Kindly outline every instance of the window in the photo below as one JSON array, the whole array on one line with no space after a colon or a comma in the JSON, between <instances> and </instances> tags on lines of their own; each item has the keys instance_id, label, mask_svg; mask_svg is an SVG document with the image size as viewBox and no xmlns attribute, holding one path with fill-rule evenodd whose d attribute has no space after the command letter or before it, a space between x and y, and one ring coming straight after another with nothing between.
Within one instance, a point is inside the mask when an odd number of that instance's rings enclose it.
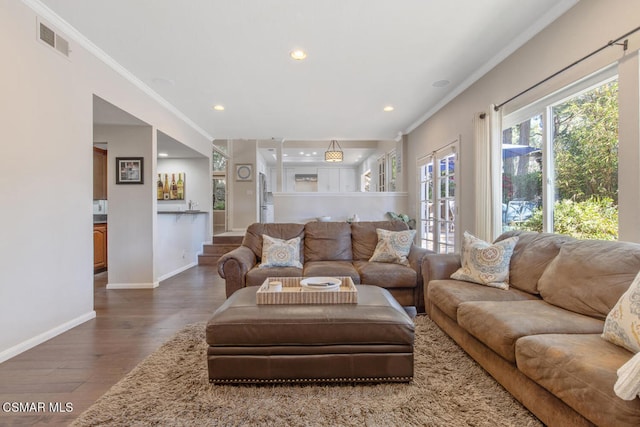
<instances>
[{"instance_id":1,"label":"window","mask_svg":"<svg viewBox=\"0 0 640 427\"><path fill-rule=\"evenodd\" d=\"M361 191L366 192L372 191L371 190L371 170L369 169L362 174L361 179Z\"/></svg>"},{"instance_id":2,"label":"window","mask_svg":"<svg viewBox=\"0 0 640 427\"><path fill-rule=\"evenodd\" d=\"M397 172L398 168L396 151L392 150L377 159L377 170L378 174L377 179L377 190L382 192L386 191L393 192L397 191Z\"/></svg>"},{"instance_id":3,"label":"window","mask_svg":"<svg viewBox=\"0 0 640 427\"><path fill-rule=\"evenodd\" d=\"M224 154L214 149L212 156L212 165L213 169L212 173L213 203L213 210L225 210L226 200L226 177L228 160Z\"/></svg>"},{"instance_id":4,"label":"window","mask_svg":"<svg viewBox=\"0 0 640 427\"><path fill-rule=\"evenodd\" d=\"M420 197L419 226L420 246L438 253L454 253L457 239L456 214L457 205L456 200L456 168L457 160L456 151L457 143L453 143L445 148L419 161L419 179Z\"/></svg>"},{"instance_id":5,"label":"window","mask_svg":"<svg viewBox=\"0 0 640 427\"><path fill-rule=\"evenodd\" d=\"M611 70L606 70L598 75L505 117L502 142L502 218L503 230L518 229L559 233L581 238L616 240L618 235L618 120L617 79Z\"/></svg>"},{"instance_id":6,"label":"window","mask_svg":"<svg viewBox=\"0 0 640 427\"><path fill-rule=\"evenodd\" d=\"M381 192L387 191L386 190L386 168L386 159L387 161L386 156L383 156L378 159L378 186L377 190Z\"/></svg>"}]
</instances>

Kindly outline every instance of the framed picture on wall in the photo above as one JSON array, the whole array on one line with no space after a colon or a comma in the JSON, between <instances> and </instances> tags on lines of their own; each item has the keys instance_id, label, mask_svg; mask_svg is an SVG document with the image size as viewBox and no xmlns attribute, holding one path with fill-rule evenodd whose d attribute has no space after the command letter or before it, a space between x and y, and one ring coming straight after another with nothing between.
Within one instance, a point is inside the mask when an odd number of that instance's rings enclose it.
<instances>
[{"instance_id":1,"label":"framed picture on wall","mask_svg":"<svg viewBox=\"0 0 640 427\"><path fill-rule=\"evenodd\" d=\"M235 173L236 181L252 181L253 177L253 164L235 164Z\"/></svg>"},{"instance_id":2,"label":"framed picture on wall","mask_svg":"<svg viewBox=\"0 0 640 427\"><path fill-rule=\"evenodd\" d=\"M143 184L143 157L116 157L116 184Z\"/></svg>"}]
</instances>

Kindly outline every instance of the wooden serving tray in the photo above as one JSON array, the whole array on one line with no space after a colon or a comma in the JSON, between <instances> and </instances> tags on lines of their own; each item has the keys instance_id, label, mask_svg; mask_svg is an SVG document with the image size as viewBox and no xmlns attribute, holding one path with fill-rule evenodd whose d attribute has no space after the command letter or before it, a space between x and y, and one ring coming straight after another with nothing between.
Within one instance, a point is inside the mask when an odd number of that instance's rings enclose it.
<instances>
[{"instance_id":1,"label":"wooden serving tray","mask_svg":"<svg viewBox=\"0 0 640 427\"><path fill-rule=\"evenodd\" d=\"M338 291L311 291L305 290L300 286L300 282L305 277L268 277L259 288L256 294L256 304L263 304L279 305L288 304L357 304L357 288L350 277L335 277L343 282ZM269 281L280 281L282 284L282 291L275 292L269 290Z\"/></svg>"}]
</instances>

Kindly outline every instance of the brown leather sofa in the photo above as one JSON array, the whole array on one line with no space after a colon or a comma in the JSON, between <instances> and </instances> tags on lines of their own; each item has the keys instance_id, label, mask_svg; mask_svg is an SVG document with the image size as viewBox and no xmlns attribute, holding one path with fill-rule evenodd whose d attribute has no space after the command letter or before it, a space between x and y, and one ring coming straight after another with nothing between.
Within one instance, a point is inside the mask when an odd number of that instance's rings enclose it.
<instances>
[{"instance_id":1,"label":"brown leather sofa","mask_svg":"<svg viewBox=\"0 0 640 427\"><path fill-rule=\"evenodd\" d=\"M219 260L217 266L220 276L225 279L227 298L238 289L248 286L260 286L267 277L349 276L355 283L379 286L387 289L402 306L414 306L419 311L424 311L424 300L421 268L423 256L430 251L413 245L408 256L410 267L392 263L369 262L377 244L377 228L393 231L407 230L408 226L403 221L365 221L352 223L340 222L310 222L305 224L289 223L254 223L248 227L241 246L223 255ZM280 267L258 268L262 254L262 235L288 240L297 237L301 237L300 255L303 268L289 267Z\"/></svg>"},{"instance_id":2,"label":"brown leather sofa","mask_svg":"<svg viewBox=\"0 0 640 427\"><path fill-rule=\"evenodd\" d=\"M460 267L459 255L428 255L424 257L422 269L425 286L426 309L430 317L472 357L516 398L543 422L551 426L640 426L640 398L627 401L616 396L613 389L617 376L616 370L632 357L632 353L601 338L605 318L640 270L640 244L574 239L563 235L515 231L502 234L497 241L519 234L519 239L510 262L510 289L506 291L448 278Z\"/></svg>"}]
</instances>

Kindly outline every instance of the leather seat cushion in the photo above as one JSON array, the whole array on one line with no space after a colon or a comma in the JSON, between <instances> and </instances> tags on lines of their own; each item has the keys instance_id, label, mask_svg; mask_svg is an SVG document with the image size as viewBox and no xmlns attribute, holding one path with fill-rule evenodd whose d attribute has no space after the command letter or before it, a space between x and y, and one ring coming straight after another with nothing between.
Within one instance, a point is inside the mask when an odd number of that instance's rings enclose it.
<instances>
[{"instance_id":1,"label":"leather seat cushion","mask_svg":"<svg viewBox=\"0 0 640 427\"><path fill-rule=\"evenodd\" d=\"M318 261L333 260L350 261L352 257L351 226L345 222L308 222L305 227L304 252L306 261Z\"/></svg>"},{"instance_id":2,"label":"leather seat cushion","mask_svg":"<svg viewBox=\"0 0 640 427\"><path fill-rule=\"evenodd\" d=\"M350 261L309 261L304 264L303 273L303 277L331 276L333 277L340 276L347 276L352 278L354 284L360 284L360 278L358 273Z\"/></svg>"},{"instance_id":3,"label":"leather seat cushion","mask_svg":"<svg viewBox=\"0 0 640 427\"><path fill-rule=\"evenodd\" d=\"M246 286L261 286L268 277L301 277L303 273L303 269L295 267L275 267L263 268L255 267L246 273Z\"/></svg>"},{"instance_id":4,"label":"leather seat cushion","mask_svg":"<svg viewBox=\"0 0 640 427\"><path fill-rule=\"evenodd\" d=\"M616 396L613 390L617 377L616 370L632 357L631 353L602 339L599 334L547 334L523 337L516 342L516 359L518 368L527 376L558 397L568 405L597 425L604 426L636 426L640 417L640 397L627 402Z\"/></svg>"},{"instance_id":5,"label":"leather seat cushion","mask_svg":"<svg viewBox=\"0 0 640 427\"><path fill-rule=\"evenodd\" d=\"M565 310L547 303L541 300L535 301L519 301L501 302L487 301L467 302L460 304L457 313L458 324L481 342L508 361L515 363L515 346L518 339L525 336L541 334L567 333L586 334L602 333L604 322L600 320Z\"/></svg>"},{"instance_id":6,"label":"leather seat cushion","mask_svg":"<svg viewBox=\"0 0 640 427\"><path fill-rule=\"evenodd\" d=\"M353 260L368 261L374 253L378 240L376 229L378 228L391 231L403 231L409 228L403 221L366 221L364 222L355 222L351 224L352 243L353 253Z\"/></svg>"},{"instance_id":7,"label":"leather seat cushion","mask_svg":"<svg viewBox=\"0 0 640 427\"><path fill-rule=\"evenodd\" d=\"M457 320L457 311L460 304L469 301L511 301L534 300L540 299L533 295L513 288L508 290L504 290L462 281L450 279L430 281L427 289L428 299L449 317L453 320Z\"/></svg>"},{"instance_id":8,"label":"leather seat cushion","mask_svg":"<svg viewBox=\"0 0 640 427\"><path fill-rule=\"evenodd\" d=\"M259 261L262 256L262 236L266 234L271 237L285 240L289 240L297 237L301 238L299 251L300 255L300 262L304 264L304 249L305 225L293 223L254 223L248 227L242 242L242 246L246 246L252 250Z\"/></svg>"},{"instance_id":9,"label":"leather seat cushion","mask_svg":"<svg viewBox=\"0 0 640 427\"><path fill-rule=\"evenodd\" d=\"M360 276L360 282L365 284L383 287L388 289L397 288L415 288L417 285L417 274L415 270L409 267L398 264L390 263L385 263L362 261L355 261L352 263Z\"/></svg>"}]
</instances>

